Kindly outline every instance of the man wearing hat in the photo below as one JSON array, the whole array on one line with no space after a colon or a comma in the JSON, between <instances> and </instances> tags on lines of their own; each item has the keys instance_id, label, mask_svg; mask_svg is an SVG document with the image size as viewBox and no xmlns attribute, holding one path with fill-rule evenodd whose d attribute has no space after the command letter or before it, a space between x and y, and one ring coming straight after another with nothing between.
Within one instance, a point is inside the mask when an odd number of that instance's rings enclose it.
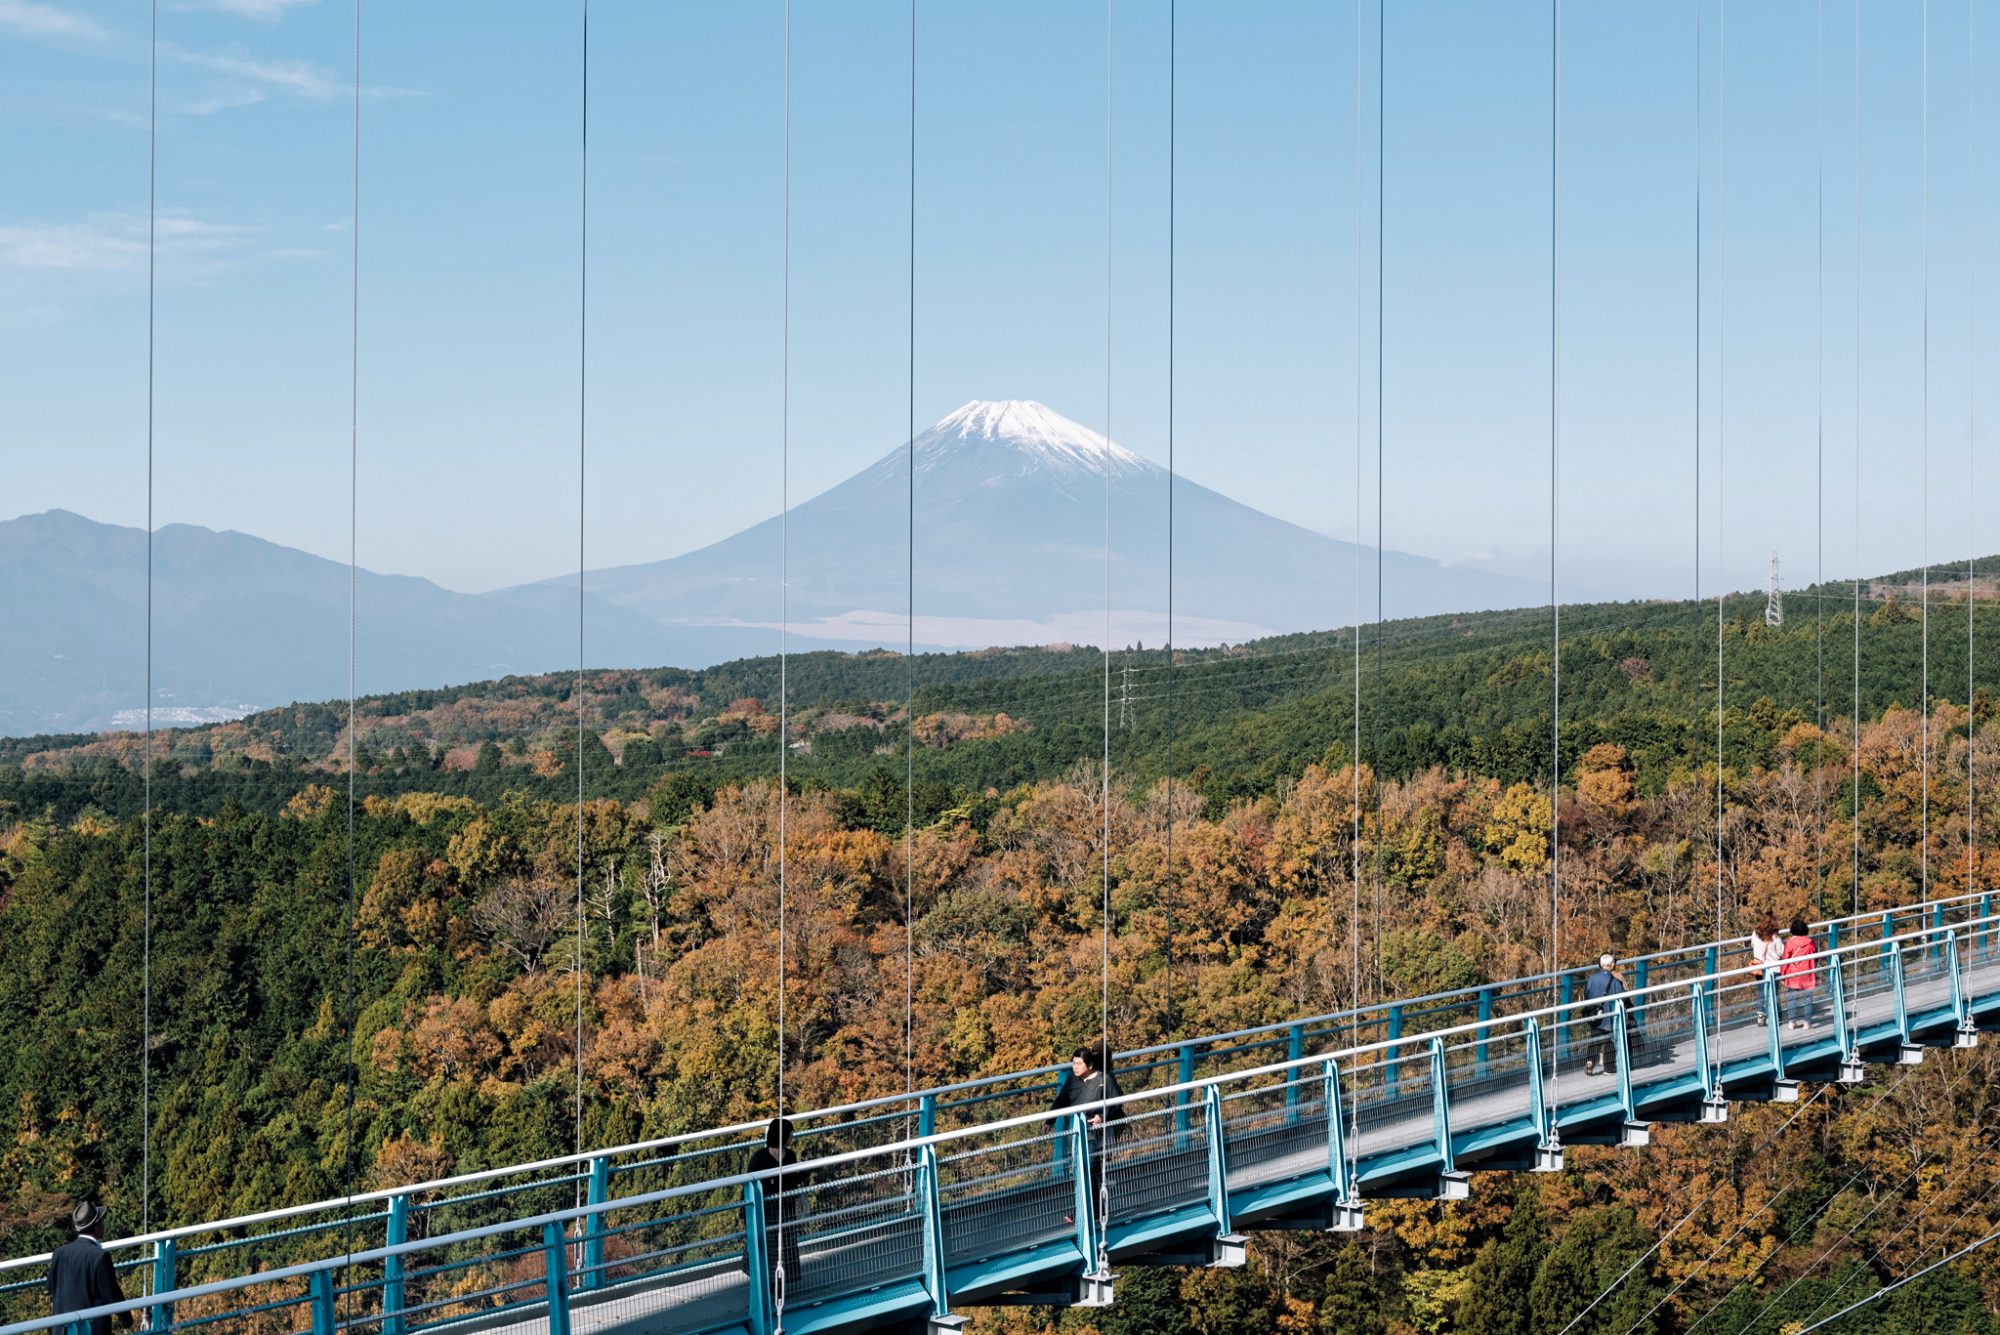
<instances>
[{"instance_id":1,"label":"man wearing hat","mask_svg":"<svg viewBox=\"0 0 2000 1335\"><path fill-rule=\"evenodd\" d=\"M125 1301L113 1262L101 1244L105 1211L87 1200L75 1206L71 1220L77 1236L53 1253L47 1274L52 1316ZM110 1335L113 1320L107 1316L93 1319L91 1335ZM129 1311L117 1319L120 1326L130 1327L134 1321Z\"/></svg>"}]
</instances>

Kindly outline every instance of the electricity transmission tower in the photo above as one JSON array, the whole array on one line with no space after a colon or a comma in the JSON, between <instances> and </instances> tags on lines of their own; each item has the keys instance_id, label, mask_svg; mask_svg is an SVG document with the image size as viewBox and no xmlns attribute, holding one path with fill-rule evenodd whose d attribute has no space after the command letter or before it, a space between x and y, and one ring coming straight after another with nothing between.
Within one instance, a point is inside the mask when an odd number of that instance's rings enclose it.
<instances>
[{"instance_id":1,"label":"electricity transmission tower","mask_svg":"<svg viewBox=\"0 0 2000 1335\"><path fill-rule=\"evenodd\" d=\"M1783 594L1781 582L1779 555L1775 549L1771 552L1765 621L1768 627L1780 627L1783 623Z\"/></svg>"}]
</instances>

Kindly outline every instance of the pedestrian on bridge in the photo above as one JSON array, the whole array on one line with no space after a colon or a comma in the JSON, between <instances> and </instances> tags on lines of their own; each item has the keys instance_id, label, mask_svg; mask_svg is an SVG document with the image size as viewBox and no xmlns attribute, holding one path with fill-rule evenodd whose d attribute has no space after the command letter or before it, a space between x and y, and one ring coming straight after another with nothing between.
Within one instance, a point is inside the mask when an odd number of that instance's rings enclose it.
<instances>
[{"instance_id":1,"label":"pedestrian on bridge","mask_svg":"<svg viewBox=\"0 0 2000 1335\"><path fill-rule=\"evenodd\" d=\"M1814 1017L1814 995L1817 984L1817 945L1804 918L1794 918L1780 957L1779 978L1783 990L1782 1011L1788 1029L1808 1029Z\"/></svg>"},{"instance_id":2,"label":"pedestrian on bridge","mask_svg":"<svg viewBox=\"0 0 2000 1335\"><path fill-rule=\"evenodd\" d=\"M785 1293L799 1286L803 1274L799 1246L800 1220L804 1213L802 1188L809 1184L804 1174L791 1172L799 1160L793 1145L794 1127L789 1119L777 1116L768 1123L763 1145L752 1153L744 1169L745 1173L774 1172L783 1167L785 1174L764 1179L766 1282L779 1311Z\"/></svg>"},{"instance_id":3,"label":"pedestrian on bridge","mask_svg":"<svg viewBox=\"0 0 2000 1335\"><path fill-rule=\"evenodd\" d=\"M102 1245L104 1210L87 1200L76 1205L71 1218L76 1237L52 1253L47 1280L52 1316L125 1301L114 1264ZM91 1335L111 1335L113 1318L99 1316L91 1321ZM128 1311L117 1318L118 1325L127 1329L133 1325L133 1316Z\"/></svg>"},{"instance_id":4,"label":"pedestrian on bridge","mask_svg":"<svg viewBox=\"0 0 2000 1335\"><path fill-rule=\"evenodd\" d=\"M1051 1109L1084 1108L1121 1095L1112 1065L1108 1045L1088 1043L1078 1047L1073 1054L1068 1075L1059 1090ZM1098 1201L1103 1183L1103 1161L1108 1151L1111 1138L1111 1124L1126 1116L1123 1104L1090 1112L1084 1117L1089 1128L1088 1168L1091 1198Z\"/></svg>"},{"instance_id":5,"label":"pedestrian on bridge","mask_svg":"<svg viewBox=\"0 0 2000 1335\"><path fill-rule=\"evenodd\" d=\"M1753 964L1758 970L1758 994L1761 999L1764 978L1779 965L1784 951L1784 943L1776 914L1766 911L1748 940ZM1760 1025L1774 1023L1777 1017L1768 1015L1760 1000L1758 1019Z\"/></svg>"},{"instance_id":6,"label":"pedestrian on bridge","mask_svg":"<svg viewBox=\"0 0 2000 1335\"><path fill-rule=\"evenodd\" d=\"M1610 999L1626 990L1622 980L1615 971L1616 957L1608 952L1600 956L1598 970L1592 973L1586 983L1585 1000L1597 1003L1596 1008L1585 1013L1593 1017L1590 1029L1590 1042L1583 1072L1588 1076L1616 1074L1615 1009Z\"/></svg>"}]
</instances>

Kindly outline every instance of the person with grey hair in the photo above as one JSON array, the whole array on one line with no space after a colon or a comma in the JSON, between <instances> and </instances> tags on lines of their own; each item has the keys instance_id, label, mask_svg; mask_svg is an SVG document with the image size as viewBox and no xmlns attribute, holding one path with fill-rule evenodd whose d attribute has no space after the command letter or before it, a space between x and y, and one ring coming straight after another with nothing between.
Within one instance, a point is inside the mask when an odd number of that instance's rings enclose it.
<instances>
[{"instance_id":1,"label":"person with grey hair","mask_svg":"<svg viewBox=\"0 0 2000 1335\"><path fill-rule=\"evenodd\" d=\"M77 1203L70 1219L77 1237L53 1252L46 1277L52 1316L126 1301L113 1262L102 1244L105 1211L90 1201ZM113 1317L95 1317L91 1322L91 1335L111 1335ZM131 1312L117 1316L119 1326L129 1328L134 1324Z\"/></svg>"},{"instance_id":2,"label":"person with grey hair","mask_svg":"<svg viewBox=\"0 0 2000 1335\"><path fill-rule=\"evenodd\" d=\"M1616 1074L1615 1011L1611 999L1625 991L1625 985L1615 971L1616 959L1612 953L1607 952L1600 956L1598 969L1590 975L1585 988L1585 1000L1597 1004L1583 1013L1591 1017L1590 1040L1584 1071L1589 1076Z\"/></svg>"}]
</instances>

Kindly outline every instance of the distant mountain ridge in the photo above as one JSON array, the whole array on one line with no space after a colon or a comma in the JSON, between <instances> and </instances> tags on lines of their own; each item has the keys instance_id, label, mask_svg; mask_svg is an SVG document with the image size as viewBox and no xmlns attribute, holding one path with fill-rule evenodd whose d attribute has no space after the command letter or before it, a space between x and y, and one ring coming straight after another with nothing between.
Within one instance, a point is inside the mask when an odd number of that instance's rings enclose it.
<instances>
[{"instance_id":1,"label":"distant mountain ridge","mask_svg":"<svg viewBox=\"0 0 2000 1335\"><path fill-rule=\"evenodd\" d=\"M295 701L344 697L348 688L350 567L238 532L172 523L155 531L153 545L153 681L158 722L184 722ZM146 532L56 510L0 522L0 624L6 627L0 659L0 735L136 726L146 702ZM456 594L422 578L361 572L355 574L355 682L362 692L390 691L574 667L577 656L576 592L541 587L481 595ZM722 631L675 634L611 604L592 599L585 606L590 648L610 662L652 661L686 646L723 659L737 655L736 637Z\"/></svg>"},{"instance_id":2,"label":"distant mountain ridge","mask_svg":"<svg viewBox=\"0 0 2000 1335\"><path fill-rule=\"evenodd\" d=\"M699 667L778 652L781 624L795 649L903 648L939 650L1062 643L1208 646L1353 623L1374 616L1375 553L1261 513L1182 477L1033 401L972 401L842 483L793 507L784 526L789 559L781 587L779 517L673 559L587 572L581 608L589 667ZM157 722L189 723L348 693L350 567L240 532L169 523L153 533L153 702ZM146 532L56 510L0 522L0 735L90 731L142 721L146 704ZM574 573L477 596L450 591L424 578L355 571L354 686L364 694L428 688L577 666L579 601ZM1382 555L1383 605L1398 617L1545 603L1546 585L1391 551ZM1171 610L1168 583L1170 502L1173 516Z\"/></svg>"}]
</instances>

